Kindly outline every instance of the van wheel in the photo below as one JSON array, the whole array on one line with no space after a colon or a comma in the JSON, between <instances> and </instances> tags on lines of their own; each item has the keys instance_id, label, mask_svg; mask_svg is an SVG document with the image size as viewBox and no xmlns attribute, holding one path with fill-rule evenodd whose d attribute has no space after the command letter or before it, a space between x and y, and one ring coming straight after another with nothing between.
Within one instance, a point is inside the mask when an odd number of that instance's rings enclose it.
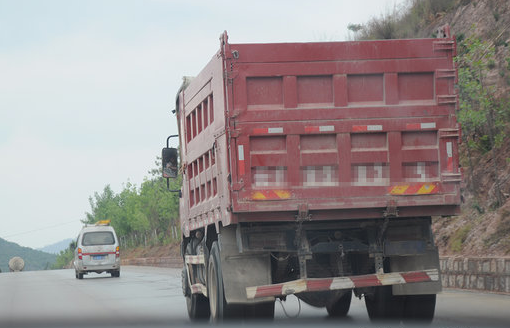
<instances>
[{"instance_id":1,"label":"van wheel","mask_svg":"<svg viewBox=\"0 0 510 328\"><path fill-rule=\"evenodd\" d=\"M211 315L211 321L215 322L234 317L235 311L233 306L229 306L226 302L224 294L224 288L221 268L221 264L219 248L216 241L212 243L207 271L208 296Z\"/></svg>"},{"instance_id":2,"label":"van wheel","mask_svg":"<svg viewBox=\"0 0 510 328\"><path fill-rule=\"evenodd\" d=\"M111 273L111 277L120 277L120 270L115 270L117 271L112 271Z\"/></svg>"},{"instance_id":3,"label":"van wheel","mask_svg":"<svg viewBox=\"0 0 510 328\"><path fill-rule=\"evenodd\" d=\"M189 286L186 267L184 267L182 271L182 286L184 295L186 299L187 309L189 318L193 321L197 320L201 320L209 318L210 314L209 307L209 302L207 298L203 295L199 294L192 294Z\"/></svg>"},{"instance_id":4,"label":"van wheel","mask_svg":"<svg viewBox=\"0 0 510 328\"><path fill-rule=\"evenodd\" d=\"M352 292L350 289L348 292L344 294L337 300L331 304L326 306L327 311L330 317L334 317L338 318L346 316L350 308L352 297Z\"/></svg>"},{"instance_id":5,"label":"van wheel","mask_svg":"<svg viewBox=\"0 0 510 328\"><path fill-rule=\"evenodd\" d=\"M85 274L78 272L77 277L79 279L83 279L83 275Z\"/></svg>"}]
</instances>

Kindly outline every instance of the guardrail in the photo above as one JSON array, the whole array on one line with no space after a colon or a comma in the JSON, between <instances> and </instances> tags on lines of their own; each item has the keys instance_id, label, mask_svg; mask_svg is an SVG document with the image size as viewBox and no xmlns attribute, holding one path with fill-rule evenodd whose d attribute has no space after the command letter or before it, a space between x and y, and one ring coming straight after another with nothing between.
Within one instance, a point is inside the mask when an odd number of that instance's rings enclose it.
<instances>
[{"instance_id":1,"label":"guardrail","mask_svg":"<svg viewBox=\"0 0 510 328\"><path fill-rule=\"evenodd\" d=\"M444 256L440 258L441 277L443 287L448 288L452 288L501 293L510 294L510 257L472 257L468 258L451 256ZM121 265L152 266L161 267L182 268L183 264L182 259L178 257L141 258L127 259L122 259Z\"/></svg>"}]
</instances>

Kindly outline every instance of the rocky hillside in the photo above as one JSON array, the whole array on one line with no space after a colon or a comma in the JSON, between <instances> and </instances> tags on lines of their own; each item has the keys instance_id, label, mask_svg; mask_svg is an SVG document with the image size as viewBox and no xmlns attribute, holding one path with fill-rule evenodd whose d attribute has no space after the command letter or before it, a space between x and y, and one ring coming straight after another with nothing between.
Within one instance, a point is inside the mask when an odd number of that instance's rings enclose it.
<instances>
[{"instance_id":1,"label":"rocky hillside","mask_svg":"<svg viewBox=\"0 0 510 328\"><path fill-rule=\"evenodd\" d=\"M510 255L510 123L510 0L483 0L479 1L461 0L409 0L406 10L383 17L374 19L393 26L395 37L433 37L438 28L446 24L450 25L452 34L456 35L458 44L459 86L460 105L458 117L463 124L463 143L461 147L461 163L464 173L462 214L458 217L444 218L434 218L434 229L441 254L484 255ZM478 116L479 122L467 116ZM479 94L475 95L474 84Z\"/></svg>"},{"instance_id":2,"label":"rocky hillside","mask_svg":"<svg viewBox=\"0 0 510 328\"><path fill-rule=\"evenodd\" d=\"M443 254L460 253L466 255L510 255L510 146L508 128L508 116L502 115L502 125L503 139L499 146L495 146L493 150L487 151L472 149L472 163L467 160L468 145L462 146L465 181L462 192L464 201L462 215L454 218L435 220L434 228L437 236L437 241ZM438 13L434 19L423 31L424 35L432 33L439 25L450 24L452 32L457 36L460 47L462 47L462 41L474 36L486 43L487 53L490 48L494 49L494 54L483 67L484 87L493 89L491 96L498 100L501 107L496 110L509 112L510 106L508 97L510 90L510 0L485 0L483 1L458 1L448 12ZM459 55L462 55L463 48L459 48ZM482 56L479 60L486 60Z\"/></svg>"},{"instance_id":3,"label":"rocky hillside","mask_svg":"<svg viewBox=\"0 0 510 328\"><path fill-rule=\"evenodd\" d=\"M402 8L395 8L393 12L374 18L363 24L349 24L349 30L354 33L354 39L368 40L373 39L418 38L436 37L436 32L441 26L450 25L451 32L457 38L458 91L460 103L457 113L457 119L462 125L462 143L460 147L461 164L464 174L462 189L462 213L459 217L443 218L435 218L433 226L441 254L446 255L456 254L480 256L493 255L510 255L510 51L510 0L408 0Z\"/></svg>"}]
</instances>

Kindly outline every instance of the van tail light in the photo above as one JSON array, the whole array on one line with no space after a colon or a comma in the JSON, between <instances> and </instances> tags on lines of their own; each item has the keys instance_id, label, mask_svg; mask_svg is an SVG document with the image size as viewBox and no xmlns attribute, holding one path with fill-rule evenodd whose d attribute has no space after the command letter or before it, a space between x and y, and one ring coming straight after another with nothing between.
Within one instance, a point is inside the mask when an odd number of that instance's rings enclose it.
<instances>
[{"instance_id":1,"label":"van tail light","mask_svg":"<svg viewBox=\"0 0 510 328\"><path fill-rule=\"evenodd\" d=\"M78 257L81 261L82 259L82 249L80 248L78 248Z\"/></svg>"},{"instance_id":2,"label":"van tail light","mask_svg":"<svg viewBox=\"0 0 510 328\"><path fill-rule=\"evenodd\" d=\"M116 248L116 253L115 251L116 258L119 258L120 256L120 248L118 245Z\"/></svg>"}]
</instances>

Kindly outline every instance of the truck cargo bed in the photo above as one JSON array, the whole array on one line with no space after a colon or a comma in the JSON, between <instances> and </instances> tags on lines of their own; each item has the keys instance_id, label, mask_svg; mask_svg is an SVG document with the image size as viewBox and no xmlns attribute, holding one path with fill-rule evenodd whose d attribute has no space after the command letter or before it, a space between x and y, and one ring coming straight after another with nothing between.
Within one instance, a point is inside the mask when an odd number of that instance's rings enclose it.
<instances>
[{"instance_id":1,"label":"truck cargo bed","mask_svg":"<svg viewBox=\"0 0 510 328\"><path fill-rule=\"evenodd\" d=\"M450 215L459 212L461 175L458 160L459 126L454 115L458 100L454 87L458 76L453 61L455 42L453 38L351 42L256 44L229 44L226 34L222 38L221 50L181 94L179 100L179 114L184 167L184 200L181 204L189 220L188 229L220 221L225 225L235 222L295 220L297 212L308 216L308 220L327 220L383 217L389 210L400 216Z\"/></svg>"}]
</instances>

